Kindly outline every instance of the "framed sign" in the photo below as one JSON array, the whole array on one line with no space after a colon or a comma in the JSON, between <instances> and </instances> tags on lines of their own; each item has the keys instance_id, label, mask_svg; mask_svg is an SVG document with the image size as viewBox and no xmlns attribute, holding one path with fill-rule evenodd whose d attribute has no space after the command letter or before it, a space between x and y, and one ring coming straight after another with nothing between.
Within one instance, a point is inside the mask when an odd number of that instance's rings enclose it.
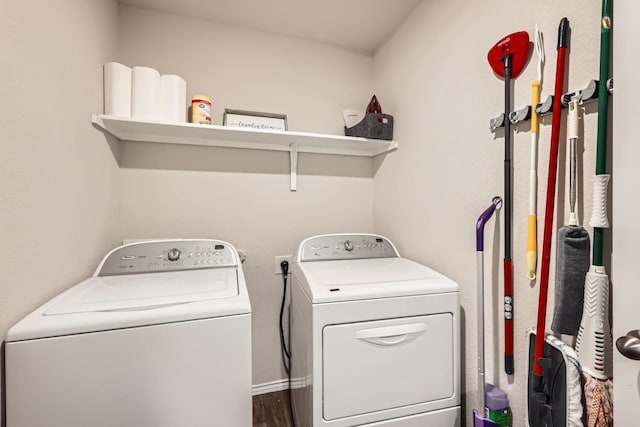
<instances>
[{"instance_id":1,"label":"framed sign","mask_svg":"<svg viewBox=\"0 0 640 427\"><path fill-rule=\"evenodd\" d=\"M225 126L238 127L253 130L264 130L287 131L287 116L282 114L265 113L239 110L225 109L223 120L223 125Z\"/></svg>"}]
</instances>

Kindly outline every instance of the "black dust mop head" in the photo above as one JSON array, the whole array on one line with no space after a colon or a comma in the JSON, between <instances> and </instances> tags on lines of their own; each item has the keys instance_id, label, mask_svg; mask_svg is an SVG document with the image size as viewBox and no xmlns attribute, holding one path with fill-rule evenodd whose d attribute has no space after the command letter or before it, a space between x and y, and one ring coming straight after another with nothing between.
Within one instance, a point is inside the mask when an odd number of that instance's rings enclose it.
<instances>
[{"instance_id":1,"label":"black dust mop head","mask_svg":"<svg viewBox=\"0 0 640 427\"><path fill-rule=\"evenodd\" d=\"M551 328L555 333L577 336L582 316L584 294L584 281L590 266L590 241L588 233L582 226L565 226L558 231L557 250L557 277L555 291L555 304L553 320Z\"/></svg>"},{"instance_id":2,"label":"black dust mop head","mask_svg":"<svg viewBox=\"0 0 640 427\"><path fill-rule=\"evenodd\" d=\"M590 266L590 242L588 233L582 226L578 225L575 209L577 193L577 155L578 127L578 104L577 100L572 100L568 107L567 135L570 145L570 165L569 170L570 192L570 215L569 224L558 231L555 300L554 314L551 329L556 333L575 336L578 334L583 308L585 278Z\"/></svg>"}]
</instances>

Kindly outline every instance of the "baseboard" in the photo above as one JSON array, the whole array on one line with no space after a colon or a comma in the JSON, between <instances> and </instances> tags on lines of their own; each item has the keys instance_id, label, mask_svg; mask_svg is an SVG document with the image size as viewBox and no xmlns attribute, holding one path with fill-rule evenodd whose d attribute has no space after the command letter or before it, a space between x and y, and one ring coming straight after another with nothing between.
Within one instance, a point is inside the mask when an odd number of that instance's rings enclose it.
<instances>
[{"instance_id":1,"label":"baseboard","mask_svg":"<svg viewBox=\"0 0 640 427\"><path fill-rule=\"evenodd\" d=\"M290 388L295 390L296 389L303 388L307 385L307 381L305 381L305 378L292 378L290 382L288 379L283 379L265 383L253 385L252 388L252 395L257 395L280 391L286 390Z\"/></svg>"},{"instance_id":2,"label":"baseboard","mask_svg":"<svg viewBox=\"0 0 640 427\"><path fill-rule=\"evenodd\" d=\"M256 384L252 386L252 395L257 395L279 391L287 390L289 387L289 383L288 379L283 379L260 384Z\"/></svg>"}]
</instances>

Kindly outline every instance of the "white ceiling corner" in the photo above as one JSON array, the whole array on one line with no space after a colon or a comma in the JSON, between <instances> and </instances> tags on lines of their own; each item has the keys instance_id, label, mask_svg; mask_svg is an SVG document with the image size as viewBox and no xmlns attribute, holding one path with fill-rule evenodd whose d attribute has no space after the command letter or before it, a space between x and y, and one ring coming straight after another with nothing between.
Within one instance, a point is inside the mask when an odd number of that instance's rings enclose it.
<instances>
[{"instance_id":1,"label":"white ceiling corner","mask_svg":"<svg viewBox=\"0 0 640 427\"><path fill-rule=\"evenodd\" d=\"M320 1L298 0L206 0L118 0L121 4L195 18L221 24L238 26L292 37L296 37L338 46L351 50L372 54L390 38L408 15L421 0L324 0Z\"/></svg>"}]
</instances>

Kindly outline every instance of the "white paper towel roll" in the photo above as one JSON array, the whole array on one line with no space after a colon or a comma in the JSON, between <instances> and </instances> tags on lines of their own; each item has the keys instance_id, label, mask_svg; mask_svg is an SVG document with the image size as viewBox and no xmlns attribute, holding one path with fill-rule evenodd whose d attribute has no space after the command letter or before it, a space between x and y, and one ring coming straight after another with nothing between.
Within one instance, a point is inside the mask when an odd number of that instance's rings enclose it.
<instances>
[{"instance_id":1,"label":"white paper towel roll","mask_svg":"<svg viewBox=\"0 0 640 427\"><path fill-rule=\"evenodd\" d=\"M161 93L161 80L159 72L153 68L138 66L134 66L132 72L131 117L142 119L161 120L161 115L160 101Z\"/></svg>"},{"instance_id":2,"label":"white paper towel roll","mask_svg":"<svg viewBox=\"0 0 640 427\"><path fill-rule=\"evenodd\" d=\"M177 75L161 75L161 119L168 122L185 122L187 114L186 97L186 81Z\"/></svg>"},{"instance_id":3,"label":"white paper towel roll","mask_svg":"<svg viewBox=\"0 0 640 427\"><path fill-rule=\"evenodd\" d=\"M131 95L132 69L122 64L115 62L109 62L104 64L103 68L104 72L104 114L118 116L131 117Z\"/></svg>"}]
</instances>

